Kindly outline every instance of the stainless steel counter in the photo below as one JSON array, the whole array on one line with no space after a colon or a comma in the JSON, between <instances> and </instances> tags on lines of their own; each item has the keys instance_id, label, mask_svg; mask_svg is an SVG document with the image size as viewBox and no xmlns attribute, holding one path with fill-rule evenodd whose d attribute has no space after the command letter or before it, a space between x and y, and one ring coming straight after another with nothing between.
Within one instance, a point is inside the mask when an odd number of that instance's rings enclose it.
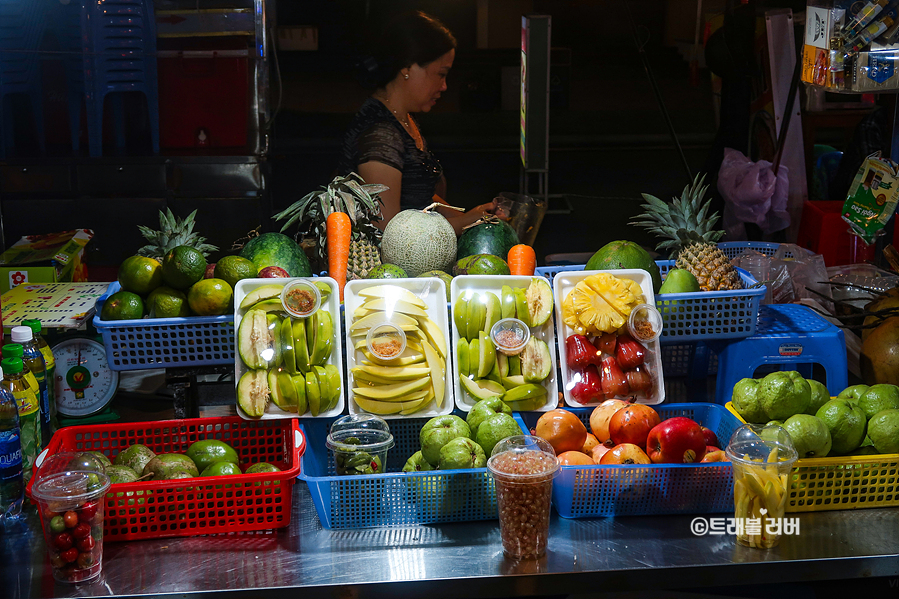
<instances>
[{"instance_id":1,"label":"stainless steel counter","mask_svg":"<svg viewBox=\"0 0 899 599\"><path fill-rule=\"evenodd\" d=\"M294 515L290 527L279 531L245 535L161 539L106 544L102 578L93 584L73 586L54 583L37 517L32 507L26 520L3 531L0 576L0 597L76 597L175 594L181 597L234 594L243 597L391 597L483 597L551 595L597 591L680 588L899 576L899 508L800 514L800 535L785 537L779 547L766 552L737 546L730 536L696 536L691 533L692 516L632 517L568 521L553 515L548 554L540 560L518 563L503 557L497 521L384 529L331 531L321 528L305 483L298 481L294 489Z\"/></svg>"}]
</instances>

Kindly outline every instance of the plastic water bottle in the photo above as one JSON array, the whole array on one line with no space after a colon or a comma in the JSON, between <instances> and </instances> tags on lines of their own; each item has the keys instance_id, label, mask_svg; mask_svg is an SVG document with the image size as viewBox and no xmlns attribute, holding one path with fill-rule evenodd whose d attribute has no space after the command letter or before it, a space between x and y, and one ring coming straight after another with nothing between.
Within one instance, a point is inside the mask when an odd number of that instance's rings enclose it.
<instances>
[{"instance_id":1,"label":"plastic water bottle","mask_svg":"<svg viewBox=\"0 0 899 599\"><path fill-rule=\"evenodd\" d=\"M49 400L51 430L54 432L59 429L55 399L56 386L55 371L55 357L49 345L45 339L41 334L42 328L42 322L38 319L26 319L22 321L22 325L30 327L33 333L35 342L43 357L46 367L46 376Z\"/></svg>"},{"instance_id":2,"label":"plastic water bottle","mask_svg":"<svg viewBox=\"0 0 899 599\"><path fill-rule=\"evenodd\" d=\"M0 386L13 396L17 405L19 421L23 480L26 482L30 480L34 463L40 451L41 445L40 407L36 384L31 383L28 379L26 369L21 358L15 357L5 357L0 364L3 374L3 378L0 382ZM7 345L3 347L4 355L7 355Z\"/></svg>"},{"instance_id":3,"label":"plastic water bottle","mask_svg":"<svg viewBox=\"0 0 899 599\"><path fill-rule=\"evenodd\" d=\"M12 328L11 337L13 344L19 344L23 349L23 361L37 381L39 389L39 395L41 406L41 426L44 445L48 444L53 432L51 426L51 413L50 408L48 382L46 374L46 366L43 356L34 340L32 329L27 326L17 326Z\"/></svg>"},{"instance_id":4,"label":"plastic water bottle","mask_svg":"<svg viewBox=\"0 0 899 599\"><path fill-rule=\"evenodd\" d=\"M24 485L22 467L22 456L18 410L15 398L7 389L0 385L0 524L10 518L14 518L20 513L23 501ZM0 378L2 378L2 369L0 369Z\"/></svg>"}]
</instances>

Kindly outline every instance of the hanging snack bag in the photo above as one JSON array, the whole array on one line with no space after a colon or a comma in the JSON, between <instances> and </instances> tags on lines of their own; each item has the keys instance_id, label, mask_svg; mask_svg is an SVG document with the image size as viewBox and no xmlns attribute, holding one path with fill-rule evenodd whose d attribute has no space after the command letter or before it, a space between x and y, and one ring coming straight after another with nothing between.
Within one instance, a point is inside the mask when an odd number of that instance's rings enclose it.
<instances>
[{"instance_id":1,"label":"hanging snack bag","mask_svg":"<svg viewBox=\"0 0 899 599\"><path fill-rule=\"evenodd\" d=\"M882 234L882 230L895 211L899 196L899 166L891 160L883 158L878 151L865 159L851 184L848 195L843 207L843 218L850 226L852 232L860 237L868 244L874 243L876 237Z\"/></svg>"}]
</instances>

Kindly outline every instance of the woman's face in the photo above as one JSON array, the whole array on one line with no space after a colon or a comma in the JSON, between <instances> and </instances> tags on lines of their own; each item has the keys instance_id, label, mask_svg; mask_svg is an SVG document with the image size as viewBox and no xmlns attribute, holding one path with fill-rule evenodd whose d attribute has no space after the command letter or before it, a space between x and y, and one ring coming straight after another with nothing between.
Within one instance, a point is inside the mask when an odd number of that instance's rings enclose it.
<instances>
[{"instance_id":1,"label":"woman's face","mask_svg":"<svg viewBox=\"0 0 899 599\"><path fill-rule=\"evenodd\" d=\"M410 112L428 112L446 88L446 77L452 66L456 50L452 49L445 54L423 67L415 63L409 69L409 79L401 81L406 85L407 93L411 107Z\"/></svg>"}]
</instances>

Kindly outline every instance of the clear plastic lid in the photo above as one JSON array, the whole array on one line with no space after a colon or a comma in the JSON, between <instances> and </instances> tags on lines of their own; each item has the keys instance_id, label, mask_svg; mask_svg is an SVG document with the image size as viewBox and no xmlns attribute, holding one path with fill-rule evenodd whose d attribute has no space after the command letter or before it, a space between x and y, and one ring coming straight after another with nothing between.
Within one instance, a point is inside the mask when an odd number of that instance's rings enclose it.
<instances>
[{"instance_id":1,"label":"clear plastic lid","mask_svg":"<svg viewBox=\"0 0 899 599\"><path fill-rule=\"evenodd\" d=\"M788 431L778 425L759 425L745 424L734 431L726 448L726 454L730 461L748 466L763 463L776 463L791 464L799 458Z\"/></svg>"},{"instance_id":2,"label":"clear plastic lid","mask_svg":"<svg viewBox=\"0 0 899 599\"><path fill-rule=\"evenodd\" d=\"M310 316L319 309L321 302L321 293L317 286L311 281L304 279L297 279L286 284L283 289L280 296L281 302L285 310L292 316L299 318L306 318Z\"/></svg>"},{"instance_id":3,"label":"clear plastic lid","mask_svg":"<svg viewBox=\"0 0 899 599\"><path fill-rule=\"evenodd\" d=\"M366 338L367 349L375 356L382 360L387 361L393 360L397 358L403 353L406 348L406 337L405 333L400 326L390 322L384 322L370 328Z\"/></svg>"},{"instance_id":4,"label":"clear plastic lid","mask_svg":"<svg viewBox=\"0 0 899 599\"><path fill-rule=\"evenodd\" d=\"M632 337L641 342L650 342L658 339L661 334L664 325L662 316L655 306L648 304L640 304L633 308L628 318L628 329Z\"/></svg>"},{"instance_id":5,"label":"clear plastic lid","mask_svg":"<svg viewBox=\"0 0 899 599\"><path fill-rule=\"evenodd\" d=\"M517 435L506 438L496 444L487 463L487 468L495 478L504 482L521 483L535 483L550 480L556 476L560 469L559 463L551 444L544 439L530 435Z\"/></svg>"},{"instance_id":6,"label":"clear plastic lid","mask_svg":"<svg viewBox=\"0 0 899 599\"><path fill-rule=\"evenodd\" d=\"M523 321L515 318L506 318L496 322L491 328L490 335L494 345L500 352L506 355L511 356L520 354L530 339L530 331Z\"/></svg>"},{"instance_id":7,"label":"clear plastic lid","mask_svg":"<svg viewBox=\"0 0 899 599\"><path fill-rule=\"evenodd\" d=\"M326 445L329 449L339 451L364 451L370 453L375 453L387 450L394 446L394 439L385 420L373 414L350 414L340 418L333 423L326 441Z\"/></svg>"},{"instance_id":8,"label":"clear plastic lid","mask_svg":"<svg viewBox=\"0 0 899 599\"><path fill-rule=\"evenodd\" d=\"M105 467L101 461L87 453L75 453L67 452L53 455L46 459L36 474L31 490L32 496L41 501L58 503L62 502L66 505L76 506L86 501L91 501L104 494L111 484L105 472Z\"/></svg>"}]
</instances>

